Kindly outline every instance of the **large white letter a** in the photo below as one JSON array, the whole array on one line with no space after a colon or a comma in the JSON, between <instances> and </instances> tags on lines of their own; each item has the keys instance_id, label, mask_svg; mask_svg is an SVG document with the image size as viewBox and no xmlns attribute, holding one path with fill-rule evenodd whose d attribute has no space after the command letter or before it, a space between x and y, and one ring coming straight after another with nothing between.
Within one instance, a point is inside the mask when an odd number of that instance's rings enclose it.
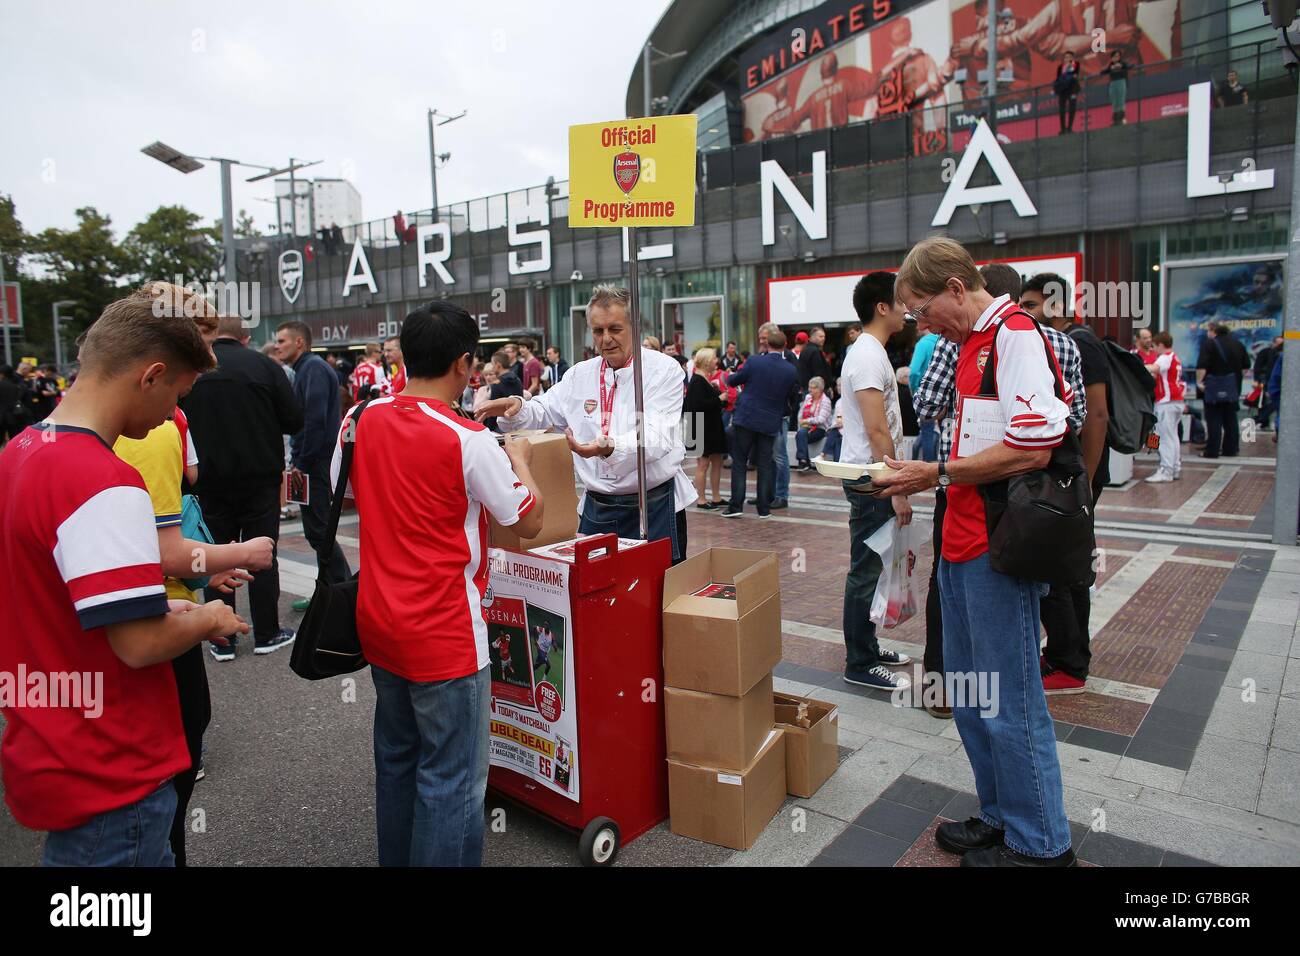
<instances>
[{"instance_id":1,"label":"large white letter a","mask_svg":"<svg viewBox=\"0 0 1300 956\"><path fill-rule=\"evenodd\" d=\"M1010 200L1019 217L1037 216L1037 211L992 131L982 118L978 123L932 221L931 226L947 226L958 207ZM967 186L982 157L987 159L998 181L995 185L971 188Z\"/></svg>"}]
</instances>

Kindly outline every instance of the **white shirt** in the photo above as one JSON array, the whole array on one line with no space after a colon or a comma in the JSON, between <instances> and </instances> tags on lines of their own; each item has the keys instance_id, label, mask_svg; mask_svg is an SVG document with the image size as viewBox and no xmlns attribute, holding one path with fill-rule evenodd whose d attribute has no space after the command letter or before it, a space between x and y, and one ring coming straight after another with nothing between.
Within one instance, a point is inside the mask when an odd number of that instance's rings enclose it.
<instances>
[{"instance_id":1,"label":"white shirt","mask_svg":"<svg viewBox=\"0 0 1300 956\"><path fill-rule=\"evenodd\" d=\"M876 461L869 440L867 425L862 419L861 410L856 393L866 389L874 389L882 392L888 429L897 454L902 442L903 434L902 418L899 401L897 376L884 347L868 332L863 332L848 350L839 381L844 398L841 414L843 422L840 462L868 465Z\"/></svg>"},{"instance_id":2,"label":"white shirt","mask_svg":"<svg viewBox=\"0 0 1300 956\"><path fill-rule=\"evenodd\" d=\"M632 364L617 370L610 369L600 356L573 365L558 383L539 396L527 400L514 418L498 417L498 425L503 432L530 428L571 429L578 443L594 443L601 434L601 398L600 377L603 371L607 394L614 389L608 435L614 441L614 450L607 458L573 456L575 474L585 490L614 495L637 493L636 414ZM647 492L671 479L674 483L676 510L681 511L697 499L693 485L681 469L685 449L681 434L683 396L682 367L672 358L655 351L641 349L637 360L643 362ZM585 492L577 507L581 513L585 500Z\"/></svg>"}]
</instances>

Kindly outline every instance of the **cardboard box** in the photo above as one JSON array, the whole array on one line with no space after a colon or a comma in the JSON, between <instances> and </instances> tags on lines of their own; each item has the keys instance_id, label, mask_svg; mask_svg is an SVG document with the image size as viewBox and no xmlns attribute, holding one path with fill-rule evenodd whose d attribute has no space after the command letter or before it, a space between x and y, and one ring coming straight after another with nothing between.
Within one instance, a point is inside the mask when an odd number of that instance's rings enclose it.
<instances>
[{"instance_id":1,"label":"cardboard box","mask_svg":"<svg viewBox=\"0 0 1300 956\"><path fill-rule=\"evenodd\" d=\"M742 697L782 660L780 586L777 556L774 552L719 548L712 548L688 559L666 571L663 601L664 615L663 624L665 685L672 687ZM695 593L717 585L734 585L734 600L729 587L710 598Z\"/></svg>"},{"instance_id":2,"label":"cardboard box","mask_svg":"<svg viewBox=\"0 0 1300 956\"><path fill-rule=\"evenodd\" d=\"M565 435L558 433L539 433L527 435L533 449L530 470L537 484L544 503L544 519L541 531L537 537L523 540L510 528L502 527L489 515L489 546L525 550L575 538L578 526L577 497L571 452Z\"/></svg>"},{"instance_id":3,"label":"cardboard box","mask_svg":"<svg viewBox=\"0 0 1300 956\"><path fill-rule=\"evenodd\" d=\"M670 829L676 834L740 850L749 849L783 804L786 794L784 732L774 727L753 762L738 774L668 759L669 778Z\"/></svg>"},{"instance_id":4,"label":"cardboard box","mask_svg":"<svg viewBox=\"0 0 1300 956\"><path fill-rule=\"evenodd\" d=\"M771 674L767 674L741 698L665 686L667 755L680 762L736 771L742 770L752 762L775 724Z\"/></svg>"},{"instance_id":5,"label":"cardboard box","mask_svg":"<svg viewBox=\"0 0 1300 956\"><path fill-rule=\"evenodd\" d=\"M774 695L775 723L785 731L787 788L789 794L801 797L812 797L824 782L834 773L838 766L838 707L821 701L779 693Z\"/></svg>"}]
</instances>

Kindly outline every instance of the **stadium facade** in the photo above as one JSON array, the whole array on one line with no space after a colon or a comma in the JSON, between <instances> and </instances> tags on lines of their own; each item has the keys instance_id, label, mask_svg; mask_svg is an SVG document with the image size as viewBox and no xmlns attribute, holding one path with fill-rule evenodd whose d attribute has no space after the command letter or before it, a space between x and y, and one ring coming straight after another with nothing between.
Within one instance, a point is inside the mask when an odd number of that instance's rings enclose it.
<instances>
[{"instance_id":1,"label":"stadium facade","mask_svg":"<svg viewBox=\"0 0 1300 956\"><path fill-rule=\"evenodd\" d=\"M1083 293L1078 310L1099 332L1128 342L1135 323L1174 330L1180 351L1194 349L1205 321L1229 321L1257 348L1280 328L1282 272L1288 229L1296 113L1296 85L1258 4L1214 0L1003 0L998 33L999 95L990 103L977 75L987 61L986 0L880 0L823 2L679 0L670 6L649 38L650 97L657 112L695 112L700 116L697 221L691 228L640 230L642 299L646 330L687 350L731 340L752 349L760 322L827 326L832 349L853 317L846 289L865 270L896 267L913 242L945 233L967 243L976 257L1061 273ZM566 182L541 186L347 227L330 244L267 237L244 249L240 263L261 283L261 340L286 317L306 319L320 348L351 348L398 331L402 317L422 299L448 297L478 316L486 344L529 335L579 358L586 341L582 308L593 284L625 275L628 252L621 229L568 229ZM1064 132L1052 79L1065 52L1075 53L1084 75L1072 132ZM1117 122L1103 67L1115 49L1129 66L1123 124ZM628 115L644 115L646 57L637 56L626 91ZM1221 96L1228 69L1235 70L1249 97Z\"/></svg>"}]
</instances>

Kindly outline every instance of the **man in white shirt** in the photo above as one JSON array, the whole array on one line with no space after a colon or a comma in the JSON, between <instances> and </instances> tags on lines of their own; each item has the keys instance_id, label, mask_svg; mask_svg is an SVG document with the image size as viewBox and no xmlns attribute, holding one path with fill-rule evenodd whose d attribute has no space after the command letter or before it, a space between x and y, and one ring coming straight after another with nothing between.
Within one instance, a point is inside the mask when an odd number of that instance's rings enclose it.
<instances>
[{"instance_id":1,"label":"man in white shirt","mask_svg":"<svg viewBox=\"0 0 1300 956\"><path fill-rule=\"evenodd\" d=\"M855 287L852 304L865 329L848 350L839 381L843 396L840 462L867 464L894 457L902 443L903 431L896 375L884 346L890 337L904 327L903 311L894 300L894 274L880 270L864 276ZM903 526L911 520L911 507L905 495L879 500L868 494L870 483L865 479L843 481L845 495L850 504L850 561L843 600L843 629L846 648L845 682L889 692L910 686L908 678L888 668L909 663L909 656L880 648L869 613L883 565L879 555L865 544L875 531L894 518Z\"/></svg>"},{"instance_id":2,"label":"man in white shirt","mask_svg":"<svg viewBox=\"0 0 1300 956\"><path fill-rule=\"evenodd\" d=\"M640 538L637 474L637 437L633 374L633 349L628 289L602 284L594 289L586 312L597 356L572 366L558 383L536 398L512 396L487 402L475 414L479 420L495 415L502 432L526 428L563 429L568 437L577 477L585 490L579 504L581 534L614 532L625 538ZM687 541L685 509L697 499L694 487L681 469L685 448L680 433L683 399L682 368L673 358L644 347L637 352L643 368L648 540L670 539L674 564L685 558Z\"/></svg>"}]
</instances>

